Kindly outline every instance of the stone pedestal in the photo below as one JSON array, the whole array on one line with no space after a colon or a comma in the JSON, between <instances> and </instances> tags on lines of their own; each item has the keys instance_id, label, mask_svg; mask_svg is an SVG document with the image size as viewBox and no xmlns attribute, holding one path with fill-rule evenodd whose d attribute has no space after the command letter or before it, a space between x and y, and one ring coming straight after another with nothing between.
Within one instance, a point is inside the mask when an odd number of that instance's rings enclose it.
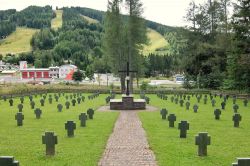
<instances>
[{"instance_id":1,"label":"stone pedestal","mask_svg":"<svg viewBox=\"0 0 250 166\"><path fill-rule=\"evenodd\" d=\"M146 101L143 99L134 99L134 98L131 94L130 96L122 95L122 99L111 99L110 102L110 109L113 110L142 110L146 109Z\"/></svg>"}]
</instances>

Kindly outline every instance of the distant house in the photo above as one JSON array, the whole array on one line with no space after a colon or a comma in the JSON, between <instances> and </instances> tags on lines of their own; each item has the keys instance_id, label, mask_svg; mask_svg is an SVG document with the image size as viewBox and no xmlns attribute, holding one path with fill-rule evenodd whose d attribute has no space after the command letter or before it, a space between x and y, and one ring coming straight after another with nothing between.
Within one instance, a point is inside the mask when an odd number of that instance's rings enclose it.
<instances>
[{"instance_id":1,"label":"distant house","mask_svg":"<svg viewBox=\"0 0 250 166\"><path fill-rule=\"evenodd\" d=\"M8 76L13 76L11 77L16 76L17 72L18 71L12 70L3 70L1 73L1 75Z\"/></svg>"},{"instance_id":2,"label":"distant house","mask_svg":"<svg viewBox=\"0 0 250 166\"><path fill-rule=\"evenodd\" d=\"M72 81L72 77L70 77L73 73L77 70L77 66L69 64L61 66L60 65L59 72L59 78L66 79L66 77L68 81L69 79L70 78L71 78Z\"/></svg>"}]
</instances>

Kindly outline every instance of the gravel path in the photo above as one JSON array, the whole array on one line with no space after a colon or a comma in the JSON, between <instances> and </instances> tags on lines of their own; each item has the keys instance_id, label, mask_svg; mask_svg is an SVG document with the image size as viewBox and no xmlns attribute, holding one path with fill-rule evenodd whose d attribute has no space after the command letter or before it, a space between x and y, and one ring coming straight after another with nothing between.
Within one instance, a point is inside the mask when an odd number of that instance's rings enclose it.
<instances>
[{"instance_id":1,"label":"gravel path","mask_svg":"<svg viewBox=\"0 0 250 166\"><path fill-rule=\"evenodd\" d=\"M115 127L113 132L109 138L107 145L102 158L97 165L101 166L155 166L157 165L154 154L149 148L149 147L145 133L136 111L121 111L118 119L116 122Z\"/></svg>"}]
</instances>

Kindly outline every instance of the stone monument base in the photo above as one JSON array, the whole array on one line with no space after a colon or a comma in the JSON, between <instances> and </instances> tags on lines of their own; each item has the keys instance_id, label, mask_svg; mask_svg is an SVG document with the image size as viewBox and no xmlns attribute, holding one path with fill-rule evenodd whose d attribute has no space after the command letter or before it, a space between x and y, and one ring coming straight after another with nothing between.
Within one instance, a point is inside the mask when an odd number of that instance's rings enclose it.
<instances>
[{"instance_id":1,"label":"stone monument base","mask_svg":"<svg viewBox=\"0 0 250 166\"><path fill-rule=\"evenodd\" d=\"M145 110L146 108L146 101L143 99L133 99L135 98L131 95L127 96L126 95L122 95L122 99L111 99L110 102L110 110Z\"/></svg>"}]
</instances>

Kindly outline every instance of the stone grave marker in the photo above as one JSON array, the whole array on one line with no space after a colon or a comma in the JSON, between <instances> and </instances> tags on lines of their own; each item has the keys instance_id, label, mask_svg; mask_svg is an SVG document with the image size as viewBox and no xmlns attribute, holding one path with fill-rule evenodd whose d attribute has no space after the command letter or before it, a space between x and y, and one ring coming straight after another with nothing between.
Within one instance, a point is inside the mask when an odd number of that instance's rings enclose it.
<instances>
[{"instance_id":1,"label":"stone grave marker","mask_svg":"<svg viewBox=\"0 0 250 166\"><path fill-rule=\"evenodd\" d=\"M23 116L22 112L18 112L15 116L15 120L17 120L17 126L22 126L23 125L24 115Z\"/></svg>"},{"instance_id":2,"label":"stone grave marker","mask_svg":"<svg viewBox=\"0 0 250 166\"><path fill-rule=\"evenodd\" d=\"M237 113L233 116L234 126L235 127L239 127L239 123L242 119L241 115Z\"/></svg>"},{"instance_id":3,"label":"stone grave marker","mask_svg":"<svg viewBox=\"0 0 250 166\"><path fill-rule=\"evenodd\" d=\"M31 109L34 109L35 105L35 102L33 101L30 102Z\"/></svg>"},{"instance_id":4,"label":"stone grave marker","mask_svg":"<svg viewBox=\"0 0 250 166\"><path fill-rule=\"evenodd\" d=\"M176 118L175 114L171 114L168 116L169 126L170 127L174 127L174 124L176 120Z\"/></svg>"},{"instance_id":5,"label":"stone grave marker","mask_svg":"<svg viewBox=\"0 0 250 166\"><path fill-rule=\"evenodd\" d=\"M30 102L33 101L33 96L31 94L29 97Z\"/></svg>"},{"instance_id":6,"label":"stone grave marker","mask_svg":"<svg viewBox=\"0 0 250 166\"><path fill-rule=\"evenodd\" d=\"M178 98L175 98L175 104L178 104Z\"/></svg>"},{"instance_id":7,"label":"stone grave marker","mask_svg":"<svg viewBox=\"0 0 250 166\"><path fill-rule=\"evenodd\" d=\"M58 104L57 106L58 112L62 112L63 106L62 104Z\"/></svg>"},{"instance_id":8,"label":"stone grave marker","mask_svg":"<svg viewBox=\"0 0 250 166\"><path fill-rule=\"evenodd\" d=\"M213 107L215 107L216 101L217 100L213 99L211 100L212 106Z\"/></svg>"},{"instance_id":9,"label":"stone grave marker","mask_svg":"<svg viewBox=\"0 0 250 166\"><path fill-rule=\"evenodd\" d=\"M181 99L179 102L181 107L183 107L184 100Z\"/></svg>"},{"instance_id":10,"label":"stone grave marker","mask_svg":"<svg viewBox=\"0 0 250 166\"><path fill-rule=\"evenodd\" d=\"M167 116L168 112L164 107L160 112L160 113L162 117L162 119L166 119L166 114Z\"/></svg>"},{"instance_id":11,"label":"stone grave marker","mask_svg":"<svg viewBox=\"0 0 250 166\"><path fill-rule=\"evenodd\" d=\"M186 105L186 110L189 110L190 106L190 102L188 100L185 105Z\"/></svg>"},{"instance_id":12,"label":"stone grave marker","mask_svg":"<svg viewBox=\"0 0 250 166\"><path fill-rule=\"evenodd\" d=\"M187 98L189 102L191 97L189 95L188 94Z\"/></svg>"},{"instance_id":13,"label":"stone grave marker","mask_svg":"<svg viewBox=\"0 0 250 166\"><path fill-rule=\"evenodd\" d=\"M13 98L9 99L9 102L10 106L13 106L13 99L11 99Z\"/></svg>"},{"instance_id":14,"label":"stone grave marker","mask_svg":"<svg viewBox=\"0 0 250 166\"><path fill-rule=\"evenodd\" d=\"M197 102L200 103L201 97L199 94L197 97Z\"/></svg>"},{"instance_id":15,"label":"stone grave marker","mask_svg":"<svg viewBox=\"0 0 250 166\"><path fill-rule=\"evenodd\" d=\"M73 98L72 100L71 103L72 101L72 106L75 106L76 102L75 98L74 100Z\"/></svg>"},{"instance_id":16,"label":"stone grave marker","mask_svg":"<svg viewBox=\"0 0 250 166\"><path fill-rule=\"evenodd\" d=\"M225 104L227 100L227 97L225 95L224 98L223 97Z\"/></svg>"},{"instance_id":17,"label":"stone grave marker","mask_svg":"<svg viewBox=\"0 0 250 166\"><path fill-rule=\"evenodd\" d=\"M59 99L59 96L56 96L54 97L56 101L57 103Z\"/></svg>"},{"instance_id":18,"label":"stone grave marker","mask_svg":"<svg viewBox=\"0 0 250 166\"><path fill-rule=\"evenodd\" d=\"M40 99L40 103L42 107L43 105L44 107L45 99Z\"/></svg>"},{"instance_id":19,"label":"stone grave marker","mask_svg":"<svg viewBox=\"0 0 250 166\"><path fill-rule=\"evenodd\" d=\"M42 144L45 144L46 146L46 155L55 155L55 145L58 144L58 140L56 134L55 136L54 132L45 132L45 135L42 136Z\"/></svg>"},{"instance_id":20,"label":"stone grave marker","mask_svg":"<svg viewBox=\"0 0 250 166\"><path fill-rule=\"evenodd\" d=\"M220 119L221 111L220 109L215 109L214 111L215 119L218 120Z\"/></svg>"},{"instance_id":21,"label":"stone grave marker","mask_svg":"<svg viewBox=\"0 0 250 166\"><path fill-rule=\"evenodd\" d=\"M174 100L174 96L171 96L171 101L173 104Z\"/></svg>"},{"instance_id":22,"label":"stone grave marker","mask_svg":"<svg viewBox=\"0 0 250 166\"><path fill-rule=\"evenodd\" d=\"M198 105L196 103L193 107L194 112L197 113L198 109Z\"/></svg>"},{"instance_id":23,"label":"stone grave marker","mask_svg":"<svg viewBox=\"0 0 250 166\"><path fill-rule=\"evenodd\" d=\"M65 97L67 101L69 97L68 96L67 94Z\"/></svg>"},{"instance_id":24,"label":"stone grave marker","mask_svg":"<svg viewBox=\"0 0 250 166\"><path fill-rule=\"evenodd\" d=\"M85 127L86 125L87 116L86 113L82 113L79 115L79 119L81 122L81 127Z\"/></svg>"},{"instance_id":25,"label":"stone grave marker","mask_svg":"<svg viewBox=\"0 0 250 166\"><path fill-rule=\"evenodd\" d=\"M7 101L7 96L2 96L2 99L5 101Z\"/></svg>"},{"instance_id":26,"label":"stone grave marker","mask_svg":"<svg viewBox=\"0 0 250 166\"><path fill-rule=\"evenodd\" d=\"M43 98L45 101L47 96L45 94L44 96L43 94Z\"/></svg>"},{"instance_id":27,"label":"stone grave marker","mask_svg":"<svg viewBox=\"0 0 250 166\"><path fill-rule=\"evenodd\" d=\"M20 101L22 105L24 102L24 97L22 97L24 96L20 97Z\"/></svg>"},{"instance_id":28,"label":"stone grave marker","mask_svg":"<svg viewBox=\"0 0 250 166\"><path fill-rule=\"evenodd\" d=\"M236 104L236 101L237 97L235 96L233 96L233 104Z\"/></svg>"},{"instance_id":29,"label":"stone grave marker","mask_svg":"<svg viewBox=\"0 0 250 166\"><path fill-rule=\"evenodd\" d=\"M250 158L237 158L237 163L232 163L232 166L250 166Z\"/></svg>"},{"instance_id":30,"label":"stone grave marker","mask_svg":"<svg viewBox=\"0 0 250 166\"><path fill-rule=\"evenodd\" d=\"M73 96L71 93L70 98L72 101Z\"/></svg>"},{"instance_id":31,"label":"stone grave marker","mask_svg":"<svg viewBox=\"0 0 250 166\"><path fill-rule=\"evenodd\" d=\"M66 101L65 105L67 110L68 108L69 110L70 102L69 101Z\"/></svg>"},{"instance_id":32,"label":"stone grave marker","mask_svg":"<svg viewBox=\"0 0 250 166\"><path fill-rule=\"evenodd\" d=\"M74 135L74 131L76 128L76 123L73 122L75 121L67 121L67 123L65 123L65 128L67 131L68 138L69 137L73 137Z\"/></svg>"},{"instance_id":33,"label":"stone grave marker","mask_svg":"<svg viewBox=\"0 0 250 166\"><path fill-rule=\"evenodd\" d=\"M43 111L39 108L37 108L34 110L35 116L36 114L36 119L40 119L42 112Z\"/></svg>"},{"instance_id":34,"label":"stone grave marker","mask_svg":"<svg viewBox=\"0 0 250 166\"><path fill-rule=\"evenodd\" d=\"M248 100L246 99L245 98L243 102L245 107L247 107L248 103Z\"/></svg>"},{"instance_id":35,"label":"stone grave marker","mask_svg":"<svg viewBox=\"0 0 250 166\"><path fill-rule=\"evenodd\" d=\"M23 108L23 104L18 104L18 111L21 112L22 112Z\"/></svg>"},{"instance_id":36,"label":"stone grave marker","mask_svg":"<svg viewBox=\"0 0 250 166\"><path fill-rule=\"evenodd\" d=\"M52 104L53 99L51 98L53 97L49 97L49 104Z\"/></svg>"},{"instance_id":37,"label":"stone grave marker","mask_svg":"<svg viewBox=\"0 0 250 166\"><path fill-rule=\"evenodd\" d=\"M234 104L233 107L234 112L237 113L237 112L239 108L240 107L236 104Z\"/></svg>"},{"instance_id":38,"label":"stone grave marker","mask_svg":"<svg viewBox=\"0 0 250 166\"><path fill-rule=\"evenodd\" d=\"M81 102L81 98L79 96L77 99L77 103L80 104Z\"/></svg>"},{"instance_id":39,"label":"stone grave marker","mask_svg":"<svg viewBox=\"0 0 250 166\"><path fill-rule=\"evenodd\" d=\"M207 145L210 145L211 143L211 137L209 136L207 132L200 132L195 138L195 144L198 145L198 155L201 156L207 156Z\"/></svg>"},{"instance_id":40,"label":"stone grave marker","mask_svg":"<svg viewBox=\"0 0 250 166\"><path fill-rule=\"evenodd\" d=\"M187 130L189 130L189 123L186 121L182 121L178 124L178 128L180 131L180 138L186 138Z\"/></svg>"},{"instance_id":41,"label":"stone grave marker","mask_svg":"<svg viewBox=\"0 0 250 166\"><path fill-rule=\"evenodd\" d=\"M15 158L12 156L0 156L0 166L19 166L19 162L13 159Z\"/></svg>"},{"instance_id":42,"label":"stone grave marker","mask_svg":"<svg viewBox=\"0 0 250 166\"><path fill-rule=\"evenodd\" d=\"M81 98L83 103L85 101L85 97L83 96Z\"/></svg>"},{"instance_id":43,"label":"stone grave marker","mask_svg":"<svg viewBox=\"0 0 250 166\"><path fill-rule=\"evenodd\" d=\"M207 98L206 97L202 100L204 100L204 104L207 104Z\"/></svg>"},{"instance_id":44,"label":"stone grave marker","mask_svg":"<svg viewBox=\"0 0 250 166\"><path fill-rule=\"evenodd\" d=\"M223 101L221 104L221 107L224 111L225 109L225 105L227 104Z\"/></svg>"},{"instance_id":45,"label":"stone grave marker","mask_svg":"<svg viewBox=\"0 0 250 166\"><path fill-rule=\"evenodd\" d=\"M218 95L220 96L221 99L223 95L222 94Z\"/></svg>"},{"instance_id":46,"label":"stone grave marker","mask_svg":"<svg viewBox=\"0 0 250 166\"><path fill-rule=\"evenodd\" d=\"M92 108L89 108L87 111L87 112L89 119L93 119L94 111Z\"/></svg>"}]
</instances>

